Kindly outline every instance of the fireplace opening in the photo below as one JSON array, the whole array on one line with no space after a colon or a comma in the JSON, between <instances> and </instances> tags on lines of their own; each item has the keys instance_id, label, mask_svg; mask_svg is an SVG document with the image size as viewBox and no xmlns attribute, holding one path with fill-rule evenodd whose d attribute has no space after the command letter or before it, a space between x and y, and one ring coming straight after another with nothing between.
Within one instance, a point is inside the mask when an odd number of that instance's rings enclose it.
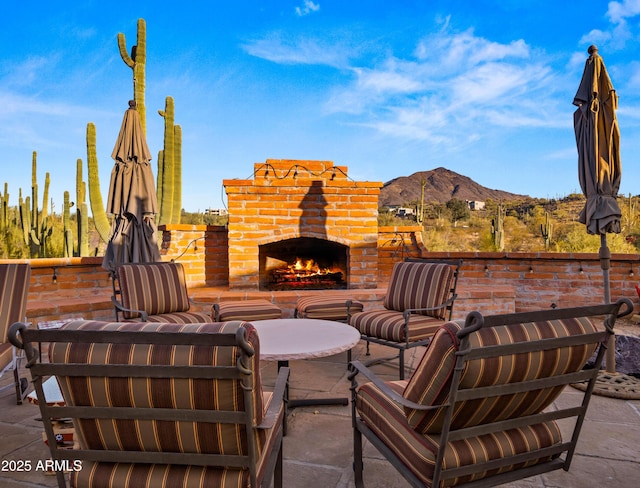
<instances>
[{"instance_id":1,"label":"fireplace opening","mask_svg":"<svg viewBox=\"0 0 640 488\"><path fill-rule=\"evenodd\" d=\"M331 289L346 289L348 281L348 246L322 239L302 237L279 241L259 246L260 289L276 291L287 290Z\"/></svg>"}]
</instances>

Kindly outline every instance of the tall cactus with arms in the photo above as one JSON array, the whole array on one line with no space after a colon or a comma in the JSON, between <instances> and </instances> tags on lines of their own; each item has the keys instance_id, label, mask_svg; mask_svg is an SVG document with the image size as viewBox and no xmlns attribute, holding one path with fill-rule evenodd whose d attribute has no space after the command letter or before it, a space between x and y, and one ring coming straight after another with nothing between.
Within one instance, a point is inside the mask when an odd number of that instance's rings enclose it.
<instances>
[{"instance_id":1,"label":"tall cactus with arms","mask_svg":"<svg viewBox=\"0 0 640 488\"><path fill-rule=\"evenodd\" d=\"M146 112L145 97L146 75L146 24L143 18L139 18L137 26L137 44L132 47L130 56L127 52L125 35L122 33L118 33L117 37L120 54L126 65L130 67L133 71L134 99L136 103L136 108L139 114L144 132L146 135Z\"/></svg>"}]
</instances>

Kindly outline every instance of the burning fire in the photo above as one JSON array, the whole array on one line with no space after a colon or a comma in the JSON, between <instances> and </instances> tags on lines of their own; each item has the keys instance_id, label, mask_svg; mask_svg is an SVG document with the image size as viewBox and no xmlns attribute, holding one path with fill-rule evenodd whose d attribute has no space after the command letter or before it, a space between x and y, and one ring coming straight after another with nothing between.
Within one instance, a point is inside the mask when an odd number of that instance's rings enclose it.
<instances>
[{"instance_id":1,"label":"burning fire","mask_svg":"<svg viewBox=\"0 0 640 488\"><path fill-rule=\"evenodd\" d=\"M299 258L296 258L296 262L292 265L288 265L288 269L293 272L299 275L303 272L302 274L306 275L319 274L326 274L332 271L328 268L322 269L317 265L313 259L303 260Z\"/></svg>"},{"instance_id":2,"label":"burning fire","mask_svg":"<svg viewBox=\"0 0 640 488\"><path fill-rule=\"evenodd\" d=\"M345 286L343 273L338 267L322 267L312 259L302 259L298 257L292 264L288 264L284 261L280 261L280 266L275 266L271 269L272 283L272 289L299 289L303 288L314 289L333 288Z\"/></svg>"}]
</instances>

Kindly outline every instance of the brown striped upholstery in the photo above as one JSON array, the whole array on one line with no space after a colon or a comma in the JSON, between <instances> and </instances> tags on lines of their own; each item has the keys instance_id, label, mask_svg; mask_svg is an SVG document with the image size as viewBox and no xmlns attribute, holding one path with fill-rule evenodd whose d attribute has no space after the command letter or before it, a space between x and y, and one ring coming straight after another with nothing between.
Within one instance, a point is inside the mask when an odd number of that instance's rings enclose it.
<instances>
[{"instance_id":1,"label":"brown striped upholstery","mask_svg":"<svg viewBox=\"0 0 640 488\"><path fill-rule=\"evenodd\" d=\"M303 297L300 297L297 301L295 312L296 317L312 319L319 319L339 321L346 321L354 313L362 312L364 307L362 303L354 300L344 298L338 295L317 294Z\"/></svg>"},{"instance_id":2,"label":"brown striped upholstery","mask_svg":"<svg viewBox=\"0 0 640 488\"><path fill-rule=\"evenodd\" d=\"M13 323L25 320L29 284L31 273L30 265L22 263L11 263L9 264L0 264L0 377L12 369L14 376L14 384L1 387L0 391L12 386L16 388L17 403L21 404L25 393L21 384L18 372L18 365L15 350L8 340L8 330Z\"/></svg>"},{"instance_id":3,"label":"brown striped upholstery","mask_svg":"<svg viewBox=\"0 0 640 488\"><path fill-rule=\"evenodd\" d=\"M633 311L633 304L625 298L614 304L484 317L477 312L470 313L464 322L448 322L439 328L409 381L380 381L362 362L353 362L352 380L356 487L362 488L362 434L387 457L413 486L456 486L487 478L480 486L492 486L556 469L568 470L605 350L599 347L594 369L582 369L599 344L605 344L612 333L616 316L625 316ZM590 382L584 392L566 405L551 405L566 385L582 381ZM564 439L556 421L565 419L573 430ZM593 319L606 317L605 332L594 326ZM357 374L363 374L370 382L358 386Z\"/></svg>"},{"instance_id":4,"label":"brown striped upholstery","mask_svg":"<svg viewBox=\"0 0 640 488\"><path fill-rule=\"evenodd\" d=\"M206 323L212 321L211 315L205 313L189 311L190 305L187 289L183 264L172 262L122 264L117 269L117 279L120 288L121 308L113 297L116 304L116 317L121 312L125 320L174 323Z\"/></svg>"},{"instance_id":5,"label":"brown striped upholstery","mask_svg":"<svg viewBox=\"0 0 640 488\"><path fill-rule=\"evenodd\" d=\"M258 320L277 319L282 317L282 311L278 306L265 299L251 299L253 300L230 301L222 302L214 304L214 321L219 322L237 320L254 321Z\"/></svg>"},{"instance_id":6,"label":"brown striped upholstery","mask_svg":"<svg viewBox=\"0 0 640 488\"><path fill-rule=\"evenodd\" d=\"M423 260L408 260L394 265L388 288L384 298L384 309L365 311L353 314L348 323L355 327L367 342L374 342L399 349L399 369L400 379L404 379L404 349L426 345L438 328L451 317L454 301L456 297L455 290L461 262L438 262Z\"/></svg>"},{"instance_id":7,"label":"brown striped upholstery","mask_svg":"<svg viewBox=\"0 0 640 488\"><path fill-rule=\"evenodd\" d=\"M389 399L370 383L360 386L357 407L360 417L375 434L397 453L406 467L412 471L425 486L432 486L439 444L439 434L421 434L409 425L403 408ZM554 422L546 422L531 426L503 431L496 434L479 436L471 441L459 440L448 443L443 464L446 469L459 466L464 466L521 453L559 443L562 439L558 425ZM452 480L449 486L499 472L499 471ZM401 394L407 381L389 382L389 386ZM550 456L544 456L536 462L550 461ZM527 465L532 465L536 461L529 461ZM501 468L502 473L509 468Z\"/></svg>"},{"instance_id":8,"label":"brown striped upholstery","mask_svg":"<svg viewBox=\"0 0 640 488\"><path fill-rule=\"evenodd\" d=\"M188 324L112 322L73 321L53 333L49 350L49 363L32 365L34 382L38 374L55 373L66 401L66 407L56 407L53 412L46 410L46 402L40 402L42 417L47 419L58 411L73 420L80 449L70 454L71 459L82 459L82 469L71 473L71 486L94 488L183 488L270 486L274 467L282 464L277 459L281 447L284 406L283 398L288 370L278 380L277 394L263 392L259 364L259 339L254 326L246 322ZM44 331L22 332L25 342L37 341ZM105 458L90 460L91 451ZM133 338L119 339L123 334L132 333ZM70 407L85 409L77 412L64 410ZM162 453L163 457L150 459L153 453ZM51 442L52 455L60 453ZM121 372L118 368L131 368Z\"/></svg>"},{"instance_id":9,"label":"brown striped upholstery","mask_svg":"<svg viewBox=\"0 0 640 488\"><path fill-rule=\"evenodd\" d=\"M592 344L475 360L466 363L460 381L461 389L508 383L514 383L573 372L580 370L595 351L598 343L595 339ZM460 343L456 335L464 325L458 322L449 322L441 327L429 345L426 352L411 378L404 393L406 399L422 405L439 405L448 402L453 369ZM554 401L563 389L563 385L558 387L490 399L486 398L462 402L456 407L451 423L456 429L484 423L489 419L493 421L519 417L540 412ZM575 335L595 333L597 329L588 317L574 317L566 319L520 324L483 329L470 336L471 347L476 348L492 345L501 345ZM439 410L426 412L406 408L408 423L421 433L439 433L442 429L445 411Z\"/></svg>"}]
</instances>

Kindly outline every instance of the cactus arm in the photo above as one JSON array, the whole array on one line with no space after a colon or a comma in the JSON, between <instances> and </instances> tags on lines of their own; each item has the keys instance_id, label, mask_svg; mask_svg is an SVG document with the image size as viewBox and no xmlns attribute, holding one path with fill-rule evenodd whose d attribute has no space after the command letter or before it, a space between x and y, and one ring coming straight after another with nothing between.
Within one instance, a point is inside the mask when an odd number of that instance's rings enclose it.
<instances>
[{"instance_id":1,"label":"cactus arm","mask_svg":"<svg viewBox=\"0 0 640 488\"><path fill-rule=\"evenodd\" d=\"M117 33L117 40L120 54L122 59L126 65L133 69L135 63L133 59L129 55L126 48L126 39L124 33Z\"/></svg>"},{"instance_id":2,"label":"cactus arm","mask_svg":"<svg viewBox=\"0 0 640 488\"><path fill-rule=\"evenodd\" d=\"M88 171L89 197L95 225L97 231L103 241L108 243L110 232L110 225L106 213L105 208L100 190L100 185L98 171L98 162L96 152L96 129L94 123L87 123L87 157Z\"/></svg>"}]
</instances>

